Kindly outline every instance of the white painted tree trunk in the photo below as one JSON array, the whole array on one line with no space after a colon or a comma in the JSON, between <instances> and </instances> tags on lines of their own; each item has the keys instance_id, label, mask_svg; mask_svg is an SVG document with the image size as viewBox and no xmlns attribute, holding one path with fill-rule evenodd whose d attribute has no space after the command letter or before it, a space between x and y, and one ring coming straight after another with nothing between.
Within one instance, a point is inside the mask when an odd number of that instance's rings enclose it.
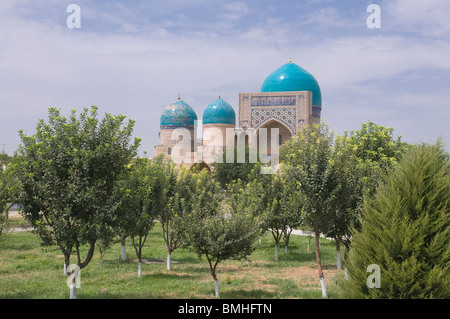
<instances>
[{"instance_id":1,"label":"white painted tree trunk","mask_svg":"<svg viewBox=\"0 0 450 319\"><path fill-rule=\"evenodd\" d=\"M288 247L289 246L285 245L285 254L288 254Z\"/></svg>"},{"instance_id":2,"label":"white painted tree trunk","mask_svg":"<svg viewBox=\"0 0 450 319\"><path fill-rule=\"evenodd\" d=\"M64 265L64 276L65 276L69 275L67 273L67 266L65 262Z\"/></svg>"},{"instance_id":3,"label":"white painted tree trunk","mask_svg":"<svg viewBox=\"0 0 450 319\"><path fill-rule=\"evenodd\" d=\"M341 262L341 255L340 250L336 252L337 256L337 269L342 269Z\"/></svg>"},{"instance_id":4,"label":"white painted tree trunk","mask_svg":"<svg viewBox=\"0 0 450 319\"><path fill-rule=\"evenodd\" d=\"M246 262L247 266L250 266L248 255L246 255Z\"/></svg>"},{"instance_id":5,"label":"white painted tree trunk","mask_svg":"<svg viewBox=\"0 0 450 319\"><path fill-rule=\"evenodd\" d=\"M141 278L142 276L142 264L140 261L138 264L138 277Z\"/></svg>"},{"instance_id":6,"label":"white painted tree trunk","mask_svg":"<svg viewBox=\"0 0 450 319\"><path fill-rule=\"evenodd\" d=\"M220 297L219 288L219 284L217 279L214 279L215 287L215 296L218 300Z\"/></svg>"},{"instance_id":7,"label":"white painted tree trunk","mask_svg":"<svg viewBox=\"0 0 450 319\"><path fill-rule=\"evenodd\" d=\"M123 245L121 247L121 255L122 261L126 261L126 247L127 246Z\"/></svg>"},{"instance_id":8,"label":"white painted tree trunk","mask_svg":"<svg viewBox=\"0 0 450 319\"><path fill-rule=\"evenodd\" d=\"M327 298L326 286L325 285L324 279L322 276L320 279L322 291L322 296L323 298Z\"/></svg>"},{"instance_id":9,"label":"white painted tree trunk","mask_svg":"<svg viewBox=\"0 0 450 319\"><path fill-rule=\"evenodd\" d=\"M167 270L170 271L171 269L171 254L169 251L167 258Z\"/></svg>"},{"instance_id":10,"label":"white painted tree trunk","mask_svg":"<svg viewBox=\"0 0 450 319\"><path fill-rule=\"evenodd\" d=\"M70 299L77 299L76 284L77 283L73 282L70 285L69 290L70 288Z\"/></svg>"},{"instance_id":11,"label":"white painted tree trunk","mask_svg":"<svg viewBox=\"0 0 450 319\"><path fill-rule=\"evenodd\" d=\"M279 260L278 257L278 244L276 244L275 247L275 260L278 261Z\"/></svg>"},{"instance_id":12,"label":"white painted tree trunk","mask_svg":"<svg viewBox=\"0 0 450 319\"><path fill-rule=\"evenodd\" d=\"M259 236L259 244L263 243L262 242L261 236Z\"/></svg>"}]
</instances>

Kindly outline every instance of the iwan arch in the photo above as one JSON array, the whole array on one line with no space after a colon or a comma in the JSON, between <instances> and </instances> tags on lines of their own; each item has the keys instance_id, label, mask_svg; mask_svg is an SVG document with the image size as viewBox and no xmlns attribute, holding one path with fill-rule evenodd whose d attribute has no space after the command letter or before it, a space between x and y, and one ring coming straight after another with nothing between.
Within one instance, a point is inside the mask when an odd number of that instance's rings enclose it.
<instances>
[{"instance_id":1,"label":"iwan arch","mask_svg":"<svg viewBox=\"0 0 450 319\"><path fill-rule=\"evenodd\" d=\"M290 60L290 61L273 72L264 80L260 92L248 93L239 93L239 117L237 121L233 107L220 97L208 105L203 113L202 120L203 139L197 139L196 133L197 129L196 125L198 118L195 112L189 105L179 98L164 109L160 122L160 144L155 147L155 157L163 153L165 158L190 168L196 164L200 163L202 167L209 169L209 164L217 158L216 153L225 146L235 146L239 145L238 141L245 139L245 143L261 149L261 144L268 147L264 151L270 155L272 146L276 147L284 143L297 133L303 126L320 122L322 106L321 91L317 81L313 75ZM264 133L267 137L267 142L263 141Z\"/></svg>"}]
</instances>

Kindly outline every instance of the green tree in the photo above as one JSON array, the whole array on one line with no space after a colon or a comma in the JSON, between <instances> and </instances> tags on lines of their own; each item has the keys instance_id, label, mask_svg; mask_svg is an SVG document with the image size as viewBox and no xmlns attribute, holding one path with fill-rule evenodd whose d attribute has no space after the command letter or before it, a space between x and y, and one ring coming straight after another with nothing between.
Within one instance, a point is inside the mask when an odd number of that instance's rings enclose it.
<instances>
[{"instance_id":1,"label":"green tree","mask_svg":"<svg viewBox=\"0 0 450 319\"><path fill-rule=\"evenodd\" d=\"M0 156L0 237L8 225L8 220L9 210L13 204L13 184L12 177L10 168L8 168L8 164L10 163L11 159L9 155L5 153L1 153Z\"/></svg>"},{"instance_id":2,"label":"green tree","mask_svg":"<svg viewBox=\"0 0 450 319\"><path fill-rule=\"evenodd\" d=\"M341 278L338 283L343 298L450 298L450 171L449 154L445 152L441 143L437 142L433 145L422 144L412 147L396 165L390 170L376 190L374 196L365 196L360 231L354 228L352 246L347 263L349 280ZM373 277L368 272L368 265L376 265L379 269L379 285L374 287Z\"/></svg>"},{"instance_id":3,"label":"green tree","mask_svg":"<svg viewBox=\"0 0 450 319\"><path fill-rule=\"evenodd\" d=\"M297 187L296 181L291 179L287 175L269 174L260 174L257 179L262 184L258 187L252 187L251 191L256 192L254 196L258 198L261 205L260 213L263 224L263 228L270 231L275 242L275 260L279 260L278 250L280 241L284 239L285 245L285 253L287 253L288 249L290 235L293 229L298 226L301 222L302 201Z\"/></svg>"},{"instance_id":4,"label":"green tree","mask_svg":"<svg viewBox=\"0 0 450 319\"><path fill-rule=\"evenodd\" d=\"M63 117L58 109L50 107L48 123L41 119L37 125L35 135L28 136L20 130L22 144L18 150L17 159L14 168L19 184L17 200L21 207L24 218L29 221L42 241L42 245L57 245L63 253L66 267L70 264L70 260L73 250L76 254L77 264L81 270L88 265L93 256L96 242L111 234L104 234L105 225L112 225L117 211L118 201L115 190L119 176L136 153L139 143L138 138L131 143L131 136L134 124L131 120L124 126L125 116L114 116L107 114L99 121L96 107L84 109L78 116L73 109L69 118ZM83 259L82 254L84 245L87 245L87 252Z\"/></svg>"},{"instance_id":5,"label":"green tree","mask_svg":"<svg viewBox=\"0 0 450 319\"><path fill-rule=\"evenodd\" d=\"M160 157L153 162L147 158L135 158L128 166L128 170L121 182L120 186L123 198L119 210L118 219L118 223L123 232L126 236L131 238L132 245L135 250L138 261L138 276L142 278L142 251L149 233L154 226L156 218L161 207L160 201L164 185L160 177L162 164Z\"/></svg>"},{"instance_id":6,"label":"green tree","mask_svg":"<svg viewBox=\"0 0 450 319\"><path fill-rule=\"evenodd\" d=\"M161 206L158 213L158 217L161 223L164 241L166 245L168 253L167 258L167 270L171 270L171 254L183 244L186 230L186 226L185 218L192 210L193 205L192 198L195 191L195 179L190 171L183 168L177 169L174 165L169 163L164 165L160 171L160 177L163 184L161 198L160 196Z\"/></svg>"},{"instance_id":7,"label":"green tree","mask_svg":"<svg viewBox=\"0 0 450 319\"><path fill-rule=\"evenodd\" d=\"M329 132L328 124L322 123L306 127L298 134L285 143L281 149L281 160L283 164L283 173L295 180L300 186L300 191L304 200L304 220L305 224L314 230L315 236L316 256L323 297L327 297L322 268L319 245L320 237L321 232L327 230L331 210L332 212L334 201L334 195L337 190L335 172L332 160L333 133Z\"/></svg>"},{"instance_id":8,"label":"green tree","mask_svg":"<svg viewBox=\"0 0 450 319\"><path fill-rule=\"evenodd\" d=\"M351 227L359 228L359 220L364 194L373 193L379 180L380 175L399 160L407 147L406 143L402 142L400 136L394 139L393 128L388 128L371 122L361 124L361 130L348 131L334 140L332 162L335 171L337 190L334 195L334 208L331 212L329 227L325 232L328 237L336 238L337 265L340 269L340 242L346 246L345 256L347 257L351 242Z\"/></svg>"},{"instance_id":9,"label":"green tree","mask_svg":"<svg viewBox=\"0 0 450 319\"><path fill-rule=\"evenodd\" d=\"M193 200L193 210L186 218L187 223L186 236L186 244L199 258L204 257L207 259L215 285L215 292L216 298L220 298L218 278L217 280L216 270L219 263L225 260L232 259L240 260L251 254L254 248L254 242L260 231L256 222L251 214L244 211L232 211L223 201L220 191L220 187L205 170L198 173L196 183L196 189Z\"/></svg>"}]
</instances>

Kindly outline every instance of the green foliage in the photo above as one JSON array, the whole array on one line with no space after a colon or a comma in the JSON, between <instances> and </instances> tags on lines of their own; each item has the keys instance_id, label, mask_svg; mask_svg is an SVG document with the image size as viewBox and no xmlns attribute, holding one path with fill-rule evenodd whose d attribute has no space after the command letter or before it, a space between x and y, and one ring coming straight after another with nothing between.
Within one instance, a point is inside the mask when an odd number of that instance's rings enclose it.
<instances>
[{"instance_id":1,"label":"green foliage","mask_svg":"<svg viewBox=\"0 0 450 319\"><path fill-rule=\"evenodd\" d=\"M145 243L149 231L153 228L155 219L162 206L161 201L165 186L160 178L163 165L161 159L159 158L152 162L149 158L136 158L131 161L119 184L120 200L119 214L117 214L117 226L124 235L131 237L138 259L141 260L142 248ZM138 241L134 240L137 236Z\"/></svg>"},{"instance_id":2,"label":"green foliage","mask_svg":"<svg viewBox=\"0 0 450 319\"><path fill-rule=\"evenodd\" d=\"M0 236L5 230L8 226L7 221L8 223L8 210L13 200L12 197L12 190L11 186L12 180L11 176L10 169L8 169L8 165L10 161L10 157L5 153L1 153L0 156Z\"/></svg>"},{"instance_id":3,"label":"green foliage","mask_svg":"<svg viewBox=\"0 0 450 319\"><path fill-rule=\"evenodd\" d=\"M226 148L224 149L222 161L216 161L211 164L212 168L213 168L212 173L214 177L220 184L222 188L227 189L234 183L239 180L244 181L242 182L247 183L252 180L251 175L255 168L259 168L261 164L258 158L256 163L250 163L250 153L249 148L247 145L245 148L245 163L238 163L238 156L237 147L234 147L234 159L232 163L228 163L226 159Z\"/></svg>"},{"instance_id":4,"label":"green foliage","mask_svg":"<svg viewBox=\"0 0 450 319\"><path fill-rule=\"evenodd\" d=\"M327 124L323 123L305 127L302 132L292 138L282 146L280 154L283 165L283 174L296 181L300 187L301 195L304 201L304 220L307 225L314 229L315 232L320 232L326 230L326 225L328 221L328 215L333 207L334 194L337 190L334 166L332 159L332 154L333 134L330 132Z\"/></svg>"},{"instance_id":5,"label":"green foliage","mask_svg":"<svg viewBox=\"0 0 450 319\"><path fill-rule=\"evenodd\" d=\"M158 217L162 226L164 239L169 255L183 244L186 231L186 216L192 212L193 202L193 196L195 192L195 174L183 167L177 169L172 163L168 163L161 166L159 177L163 185L161 195L159 199L161 204L158 213Z\"/></svg>"},{"instance_id":6,"label":"green foliage","mask_svg":"<svg viewBox=\"0 0 450 319\"><path fill-rule=\"evenodd\" d=\"M254 241L260 232L258 225L255 221L253 216L247 211L234 211L226 208L226 204L222 202L222 198L219 185L214 180L209 173L204 170L196 174L196 188L193 198L193 207L192 211L186 218L187 227L186 232L186 244L190 249L200 257L205 256L211 266L211 272L214 278L217 264L228 259L241 259L251 254L254 248Z\"/></svg>"},{"instance_id":7,"label":"green foliage","mask_svg":"<svg viewBox=\"0 0 450 319\"><path fill-rule=\"evenodd\" d=\"M393 133L393 128L387 128L369 121L368 123L363 123L360 130L345 132L345 137L349 137L349 142L356 156L365 162L369 161L379 163L384 169L397 162L402 153L407 149L406 143L402 142L400 135L394 140Z\"/></svg>"},{"instance_id":8,"label":"green foliage","mask_svg":"<svg viewBox=\"0 0 450 319\"><path fill-rule=\"evenodd\" d=\"M22 208L22 214L30 222L41 239L43 245L52 245L56 243L63 253L68 264L73 248L77 251L78 264L82 268L86 266L92 257L96 241L110 235L108 226L113 224L119 203L116 189L118 179L133 156L135 156L139 141L135 138L134 143L130 143L134 122L130 121L124 126L125 116L114 116L107 114L100 121L97 117L97 106L90 109L85 108L77 118L75 110L68 119L61 115L58 109L50 107L48 123L41 119L37 125L35 134L29 137L21 131L22 144L19 148L14 169L19 186L17 201ZM81 261L80 247L88 243L90 248L85 260Z\"/></svg>"},{"instance_id":9,"label":"green foliage","mask_svg":"<svg viewBox=\"0 0 450 319\"><path fill-rule=\"evenodd\" d=\"M364 201L363 216L361 220L361 231L354 231L352 246L347 264L349 280L341 279L339 283L341 296L347 298L450 298L450 171L449 156L439 142L434 145L420 145L411 147L398 164L393 167L377 189L373 197L367 196ZM381 288L368 288L366 284L368 274L365 269L371 264L380 266L381 280Z\"/></svg>"},{"instance_id":10,"label":"green foliage","mask_svg":"<svg viewBox=\"0 0 450 319\"><path fill-rule=\"evenodd\" d=\"M398 161L407 147L406 143L401 142L401 137L393 138L393 128L386 128L371 122L361 124L361 130L346 132L341 136L337 136L334 141L333 152L331 159L333 167L336 186L336 191L334 195L334 209L330 212L329 221L325 233L328 237L337 238L345 244L347 253L350 247L351 239L350 229L354 227L358 229L360 225L359 221L364 195L373 193L378 183L381 174Z\"/></svg>"}]
</instances>

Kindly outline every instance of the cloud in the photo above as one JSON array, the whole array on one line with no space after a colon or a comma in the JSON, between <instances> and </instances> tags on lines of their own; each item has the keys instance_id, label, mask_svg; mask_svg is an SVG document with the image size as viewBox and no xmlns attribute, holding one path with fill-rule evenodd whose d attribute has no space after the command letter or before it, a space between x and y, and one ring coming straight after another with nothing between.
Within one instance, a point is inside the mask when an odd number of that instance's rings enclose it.
<instances>
[{"instance_id":1,"label":"cloud","mask_svg":"<svg viewBox=\"0 0 450 319\"><path fill-rule=\"evenodd\" d=\"M139 2L139 6L130 6L120 15L117 3L111 2L106 13L98 8L82 5L82 29L70 30L65 27L65 9L54 20L31 18L14 8L11 0L0 3L1 20L0 27L0 114L5 124L0 129L0 143L18 144L16 130L24 127L31 134L39 117L45 119L48 107L57 106L66 110L98 104L101 112L122 113L136 120L135 135L143 138L142 150L152 154L154 145L158 144L159 118L164 107L176 99L179 93L195 110L200 119L205 107L220 94L238 111L238 93L259 91L263 81L268 74L286 62L291 55L295 62L315 75L321 87L324 101L324 114L337 129L356 129L363 120L372 119L401 125L403 135L417 136L414 128L422 124L422 120L410 112L406 123L403 113L418 95L416 104L412 105L420 111L427 99L440 106L438 115L430 113L425 127L429 128L428 137L440 133L430 122L442 123L441 127L446 128L443 119L449 114L445 107L449 97L441 92L413 92L404 87L393 95L398 87L394 77L408 73L413 81L412 70L421 70L425 73L447 75L450 69L450 43L439 38L428 39L412 38L399 34L380 33L371 36L354 34L344 36L338 31L325 38L316 35L315 22L334 31L333 26L343 26L347 19L340 8L326 7L305 12L310 18L304 33L297 30L306 27L293 18L286 18L274 13L264 15L260 7L238 2L223 4L218 2L203 11L204 1L185 2L170 1L157 8L158 12L151 11L148 2ZM215 15L201 21L194 20L190 9L200 10L198 16L214 11ZM221 14L230 15L220 24L214 23ZM247 16L256 12L257 19L247 23ZM328 21L318 19L320 13L332 18ZM108 20L113 28L99 27ZM142 19L148 9L152 18ZM182 12L176 8L177 3L183 6ZM389 83L391 87L383 87L383 83ZM28 1L20 0L25 7ZM212 8L224 8L216 11Z\"/></svg>"},{"instance_id":2,"label":"cloud","mask_svg":"<svg viewBox=\"0 0 450 319\"><path fill-rule=\"evenodd\" d=\"M418 32L426 36L444 37L448 37L450 33L450 2L447 0L430 0L426 1L420 0L396 0L394 1L384 1L386 2L382 5L387 8L387 11L391 19L391 23L402 28L403 31Z\"/></svg>"}]
</instances>

